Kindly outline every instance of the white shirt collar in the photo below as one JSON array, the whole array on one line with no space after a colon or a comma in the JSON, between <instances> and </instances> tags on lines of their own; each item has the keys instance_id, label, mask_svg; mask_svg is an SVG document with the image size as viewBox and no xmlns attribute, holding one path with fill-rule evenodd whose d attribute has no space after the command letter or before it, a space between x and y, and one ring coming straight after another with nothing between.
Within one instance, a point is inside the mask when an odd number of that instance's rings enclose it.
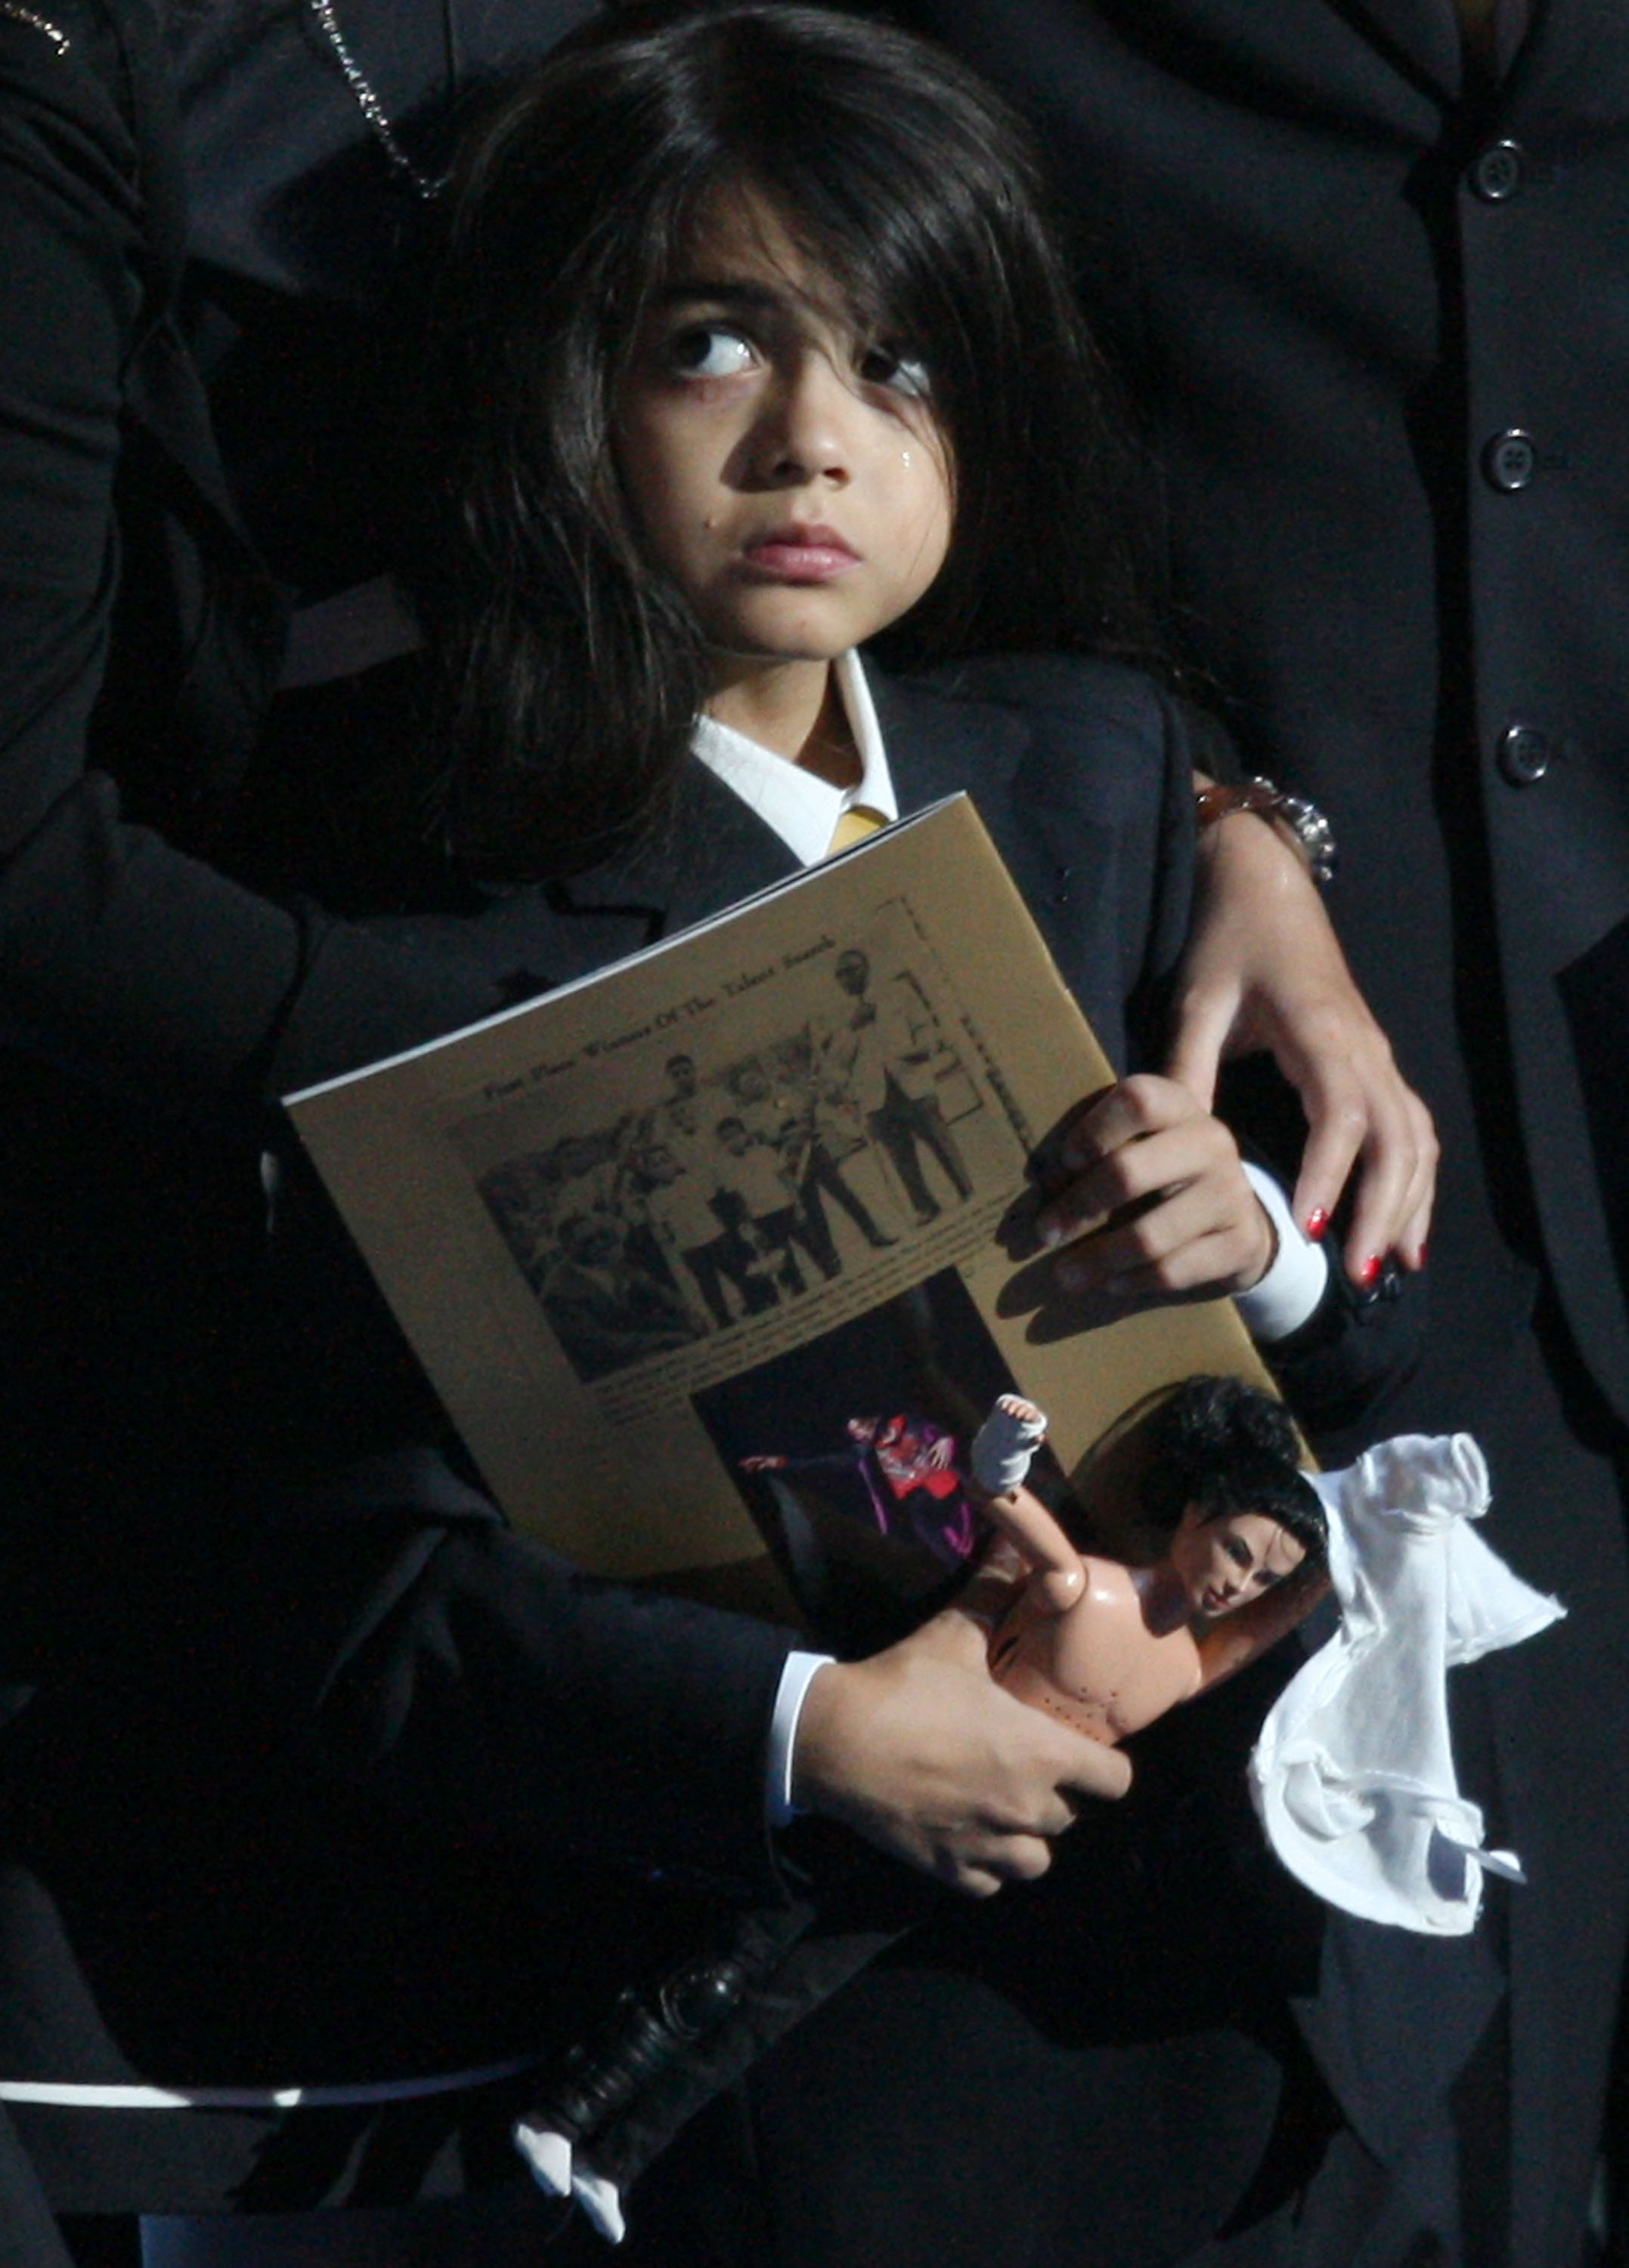
<instances>
[{"instance_id":1,"label":"white shirt collar","mask_svg":"<svg viewBox=\"0 0 1629 2268\"><path fill-rule=\"evenodd\" d=\"M770 828L805 865L824 858L839 817L849 808L862 804L890 821L898 816L897 804L874 708L858 651L849 649L834 662L837 687L862 766L860 780L849 789L838 789L706 714L698 718L691 744L695 755Z\"/></svg>"}]
</instances>

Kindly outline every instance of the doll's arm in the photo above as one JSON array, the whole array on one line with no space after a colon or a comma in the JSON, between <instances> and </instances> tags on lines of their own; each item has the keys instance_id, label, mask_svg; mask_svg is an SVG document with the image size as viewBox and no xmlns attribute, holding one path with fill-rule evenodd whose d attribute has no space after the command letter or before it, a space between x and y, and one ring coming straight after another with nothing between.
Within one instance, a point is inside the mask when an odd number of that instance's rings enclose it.
<instances>
[{"instance_id":1,"label":"doll's arm","mask_svg":"<svg viewBox=\"0 0 1629 2268\"><path fill-rule=\"evenodd\" d=\"M1032 1586L1036 1595L1052 1613L1065 1612L1080 1596L1086 1579L1083 1560L1051 1513L1022 1484L1034 1451L1045 1438L1046 1419L1036 1405L1015 1395L1003 1395L974 1439L970 1457L974 1494L985 1514L1038 1580ZM997 1575L1006 1581L1009 1572L1002 1568Z\"/></svg>"},{"instance_id":2,"label":"doll's arm","mask_svg":"<svg viewBox=\"0 0 1629 2268\"><path fill-rule=\"evenodd\" d=\"M1195 1692L1202 1693L1247 1667L1302 1622L1330 1588L1327 1569L1301 1567L1284 1581L1211 1624L1197 1641L1201 1676Z\"/></svg>"},{"instance_id":3,"label":"doll's arm","mask_svg":"<svg viewBox=\"0 0 1629 2268\"><path fill-rule=\"evenodd\" d=\"M1031 1573L1030 1594L1042 1601L1051 1613L1063 1614L1080 1599L1087 1580L1084 1561L1051 1513L1021 1484L1002 1494L981 1498L981 1507L1002 1535L1014 1544Z\"/></svg>"}]
</instances>

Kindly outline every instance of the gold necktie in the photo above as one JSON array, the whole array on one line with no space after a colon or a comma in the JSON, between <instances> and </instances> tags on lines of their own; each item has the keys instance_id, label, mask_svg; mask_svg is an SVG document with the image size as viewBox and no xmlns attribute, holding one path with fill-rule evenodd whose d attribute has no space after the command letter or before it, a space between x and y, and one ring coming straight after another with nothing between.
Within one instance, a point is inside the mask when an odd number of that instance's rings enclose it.
<instances>
[{"instance_id":1,"label":"gold necktie","mask_svg":"<svg viewBox=\"0 0 1629 2268\"><path fill-rule=\"evenodd\" d=\"M830 857L860 841L888 823L883 814L866 806L857 804L845 810L839 817L824 856Z\"/></svg>"}]
</instances>

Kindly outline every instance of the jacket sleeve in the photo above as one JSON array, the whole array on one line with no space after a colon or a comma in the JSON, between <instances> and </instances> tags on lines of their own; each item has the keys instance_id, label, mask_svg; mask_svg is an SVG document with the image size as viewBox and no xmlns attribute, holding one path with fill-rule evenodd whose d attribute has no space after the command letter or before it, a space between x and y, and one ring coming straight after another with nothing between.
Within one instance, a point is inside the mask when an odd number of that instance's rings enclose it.
<instances>
[{"instance_id":1,"label":"jacket sleeve","mask_svg":"<svg viewBox=\"0 0 1629 2268\"><path fill-rule=\"evenodd\" d=\"M131 471L130 387L144 369L169 398L161 407L202 453L198 465L166 464L181 523L224 519L229 504L188 490L188 472L218 478L201 400L178 399L196 379L171 333L148 186L171 153L145 147L110 92L126 64L107 22L80 8L65 53L33 23L0 15L0 261L7 306L0 345L0 1035L93 1080L158 1102L276 1094L451 1027L494 1005L472 968L422 955L303 906L269 902L176 845L183 829L131 815L122 751L99 746L99 711L117 654L129 580L155 563L131 562L121 509ZM169 806L185 812L208 647L218 643L220 593L193 592L175 719L148 720L151 770L173 782Z\"/></svg>"},{"instance_id":2,"label":"jacket sleeve","mask_svg":"<svg viewBox=\"0 0 1629 2268\"><path fill-rule=\"evenodd\" d=\"M165 337L162 279L154 277L153 180L166 155L123 114L114 15L68 0L66 53L36 26L0 13L0 1038L100 1086L194 1116L236 1102L252 1126L265 1097L466 1021L498 1005L479 953L418 947L254 894L131 811L126 770L147 783L154 772L184 776L194 687L182 674L171 751L168 714L146 721L158 746L134 766L98 740L126 616L132 386L188 445L170 454L182 523L232 532L189 363ZM223 1692L256 1677L273 1719L423 1818L525 1833L545 1821L567 1846L652 1866L712 1854L718 1871L762 1888L772 1877L763 1800L763 1745L787 1632L682 1603L592 1584L487 1519L470 1532L431 1506L370 1506L353 1495L294 1543L282 1507L212 1568L210 1596L238 1598L241 1648L220 1668ZM121 1587L134 1550L103 1519L101 1548Z\"/></svg>"},{"instance_id":3,"label":"jacket sleeve","mask_svg":"<svg viewBox=\"0 0 1629 2268\"><path fill-rule=\"evenodd\" d=\"M120 1601L92 1603L106 1659L128 1666L150 1644L151 1665L136 1668L134 1690L178 1696L168 1721L185 1723L212 1694L209 1722L177 1738L206 1752L214 1729L230 1723L233 1749L262 1742L296 1764L300 1783L341 1789L433 1835L535 1848L550 1874L597 1864L735 1896L774 1896L781 1882L765 1803L769 1724L792 1633L751 1616L592 1577L502 1523L488 1503L425 1451L402 1451L362 1463L281 1501L271 1519L171 1525L124 1568ZM144 1624L132 1635L129 1601L138 1602Z\"/></svg>"}]
</instances>

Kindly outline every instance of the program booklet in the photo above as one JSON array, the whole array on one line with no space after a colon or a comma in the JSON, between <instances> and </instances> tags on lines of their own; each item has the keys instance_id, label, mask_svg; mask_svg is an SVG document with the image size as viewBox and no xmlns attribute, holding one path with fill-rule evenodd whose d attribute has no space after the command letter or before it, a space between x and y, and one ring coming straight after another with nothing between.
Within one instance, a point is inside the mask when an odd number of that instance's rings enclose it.
<instances>
[{"instance_id":1,"label":"program booklet","mask_svg":"<svg viewBox=\"0 0 1629 2268\"><path fill-rule=\"evenodd\" d=\"M291 1118L490 1490L512 1519L589 1571L783 1609L787 1591L811 1630L881 1636L961 1572L977 1530L966 1483L968 1443L999 1393L1018 1390L1048 1412L1050 1433L1036 1479L1067 1516L1131 1468L1107 1450L1171 1384L1198 1371L1233 1371L1270 1383L1226 1299L1113 1321L1059 1292L1035 1233L1049 1148L1082 1100L1114 1077L968 798L958 795L628 959L453 1035L288 1098Z\"/></svg>"}]
</instances>

